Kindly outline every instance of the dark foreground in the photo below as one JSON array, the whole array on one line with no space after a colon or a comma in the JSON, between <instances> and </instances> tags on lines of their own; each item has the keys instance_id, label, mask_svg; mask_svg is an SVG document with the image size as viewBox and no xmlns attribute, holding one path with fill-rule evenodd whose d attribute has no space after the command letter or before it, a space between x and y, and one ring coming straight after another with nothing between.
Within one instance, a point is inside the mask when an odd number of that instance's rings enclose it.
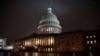
<instances>
[{"instance_id":1,"label":"dark foreground","mask_svg":"<svg viewBox=\"0 0 100 56\"><path fill-rule=\"evenodd\" d=\"M100 56L100 53L98 52L69 52L57 53L44 53L32 52L19 52L15 53L7 51L8 52L0 51L0 56Z\"/></svg>"}]
</instances>

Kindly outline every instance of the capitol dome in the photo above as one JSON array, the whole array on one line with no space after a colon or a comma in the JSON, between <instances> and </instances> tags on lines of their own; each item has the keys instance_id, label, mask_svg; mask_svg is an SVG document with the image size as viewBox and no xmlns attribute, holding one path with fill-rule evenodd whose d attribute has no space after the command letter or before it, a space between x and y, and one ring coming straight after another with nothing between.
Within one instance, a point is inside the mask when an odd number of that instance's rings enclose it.
<instances>
[{"instance_id":1,"label":"capitol dome","mask_svg":"<svg viewBox=\"0 0 100 56\"><path fill-rule=\"evenodd\" d=\"M52 8L48 8L47 13L46 15L42 17L42 20L40 20L38 28L38 32L39 34L43 34L56 33L60 33L61 32L61 28L62 28L60 25L60 23L55 14L52 13Z\"/></svg>"}]
</instances>

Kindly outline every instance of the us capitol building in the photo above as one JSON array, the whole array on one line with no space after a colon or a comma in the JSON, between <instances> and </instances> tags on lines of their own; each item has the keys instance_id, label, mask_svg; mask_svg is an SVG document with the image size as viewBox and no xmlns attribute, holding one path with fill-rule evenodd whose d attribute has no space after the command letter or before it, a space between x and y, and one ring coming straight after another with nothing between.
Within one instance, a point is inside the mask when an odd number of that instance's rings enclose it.
<instances>
[{"instance_id":1,"label":"us capitol building","mask_svg":"<svg viewBox=\"0 0 100 56\"><path fill-rule=\"evenodd\" d=\"M38 33L34 33L27 37L25 37L21 39L16 40L13 42L14 50L12 51L28 51L43 52L70 52L85 51L100 51L100 46L99 42L100 44L99 39L100 41L99 36L100 29L98 32L99 27L98 29L97 29L86 31L79 30L70 32L62 32L62 26L61 26L59 21L56 15L54 13L53 15L52 8L48 8L47 11L46 15L43 16L39 23L39 26L37 27L38 31Z\"/></svg>"}]
</instances>

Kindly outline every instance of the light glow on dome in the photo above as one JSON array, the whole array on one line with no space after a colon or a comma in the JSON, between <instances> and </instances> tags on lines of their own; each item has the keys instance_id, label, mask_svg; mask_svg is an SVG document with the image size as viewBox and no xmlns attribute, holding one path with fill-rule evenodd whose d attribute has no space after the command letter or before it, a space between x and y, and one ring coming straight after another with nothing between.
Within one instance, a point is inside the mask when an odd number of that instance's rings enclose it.
<instances>
[{"instance_id":1,"label":"light glow on dome","mask_svg":"<svg viewBox=\"0 0 100 56\"><path fill-rule=\"evenodd\" d=\"M61 28L60 23L55 14L52 13L52 8L48 8L47 10L47 14L41 18L43 19L41 20L40 20L38 28L38 32L39 34L43 34L56 33L61 33L62 26Z\"/></svg>"}]
</instances>

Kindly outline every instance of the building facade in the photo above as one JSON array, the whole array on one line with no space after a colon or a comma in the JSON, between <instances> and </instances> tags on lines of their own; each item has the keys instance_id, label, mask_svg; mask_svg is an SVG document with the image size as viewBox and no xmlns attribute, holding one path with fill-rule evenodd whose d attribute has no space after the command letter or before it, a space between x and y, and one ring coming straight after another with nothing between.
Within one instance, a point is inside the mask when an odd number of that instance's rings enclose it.
<instances>
[{"instance_id":1,"label":"building facade","mask_svg":"<svg viewBox=\"0 0 100 56\"><path fill-rule=\"evenodd\" d=\"M77 51L75 52L80 51L100 51L100 46L98 38L99 38L98 33L97 35L98 31L96 30L87 31L83 31L77 30L79 31L68 32L57 34L33 34L29 36L22 39L21 39L14 41L14 45L13 43L14 47L14 51L20 51L27 50L31 51L46 52L72 52ZM88 34L91 33L93 34Z\"/></svg>"},{"instance_id":2,"label":"building facade","mask_svg":"<svg viewBox=\"0 0 100 56\"><path fill-rule=\"evenodd\" d=\"M3 49L6 45L6 38L0 38L0 49Z\"/></svg>"},{"instance_id":3,"label":"building facade","mask_svg":"<svg viewBox=\"0 0 100 56\"><path fill-rule=\"evenodd\" d=\"M67 52L71 51L69 52L74 51L83 51L84 50L83 43L83 37L81 32L79 31L75 32L77 31L70 33L53 34L34 34L28 37L18 40L14 42L14 47L15 51L28 49L29 48L34 48L32 49L31 50L31 51L46 52Z\"/></svg>"},{"instance_id":4,"label":"building facade","mask_svg":"<svg viewBox=\"0 0 100 56\"><path fill-rule=\"evenodd\" d=\"M86 46L87 50L95 51L93 50L98 50L99 40L99 33L98 29L94 29L96 30L92 30L84 31L85 43L87 47Z\"/></svg>"}]
</instances>

